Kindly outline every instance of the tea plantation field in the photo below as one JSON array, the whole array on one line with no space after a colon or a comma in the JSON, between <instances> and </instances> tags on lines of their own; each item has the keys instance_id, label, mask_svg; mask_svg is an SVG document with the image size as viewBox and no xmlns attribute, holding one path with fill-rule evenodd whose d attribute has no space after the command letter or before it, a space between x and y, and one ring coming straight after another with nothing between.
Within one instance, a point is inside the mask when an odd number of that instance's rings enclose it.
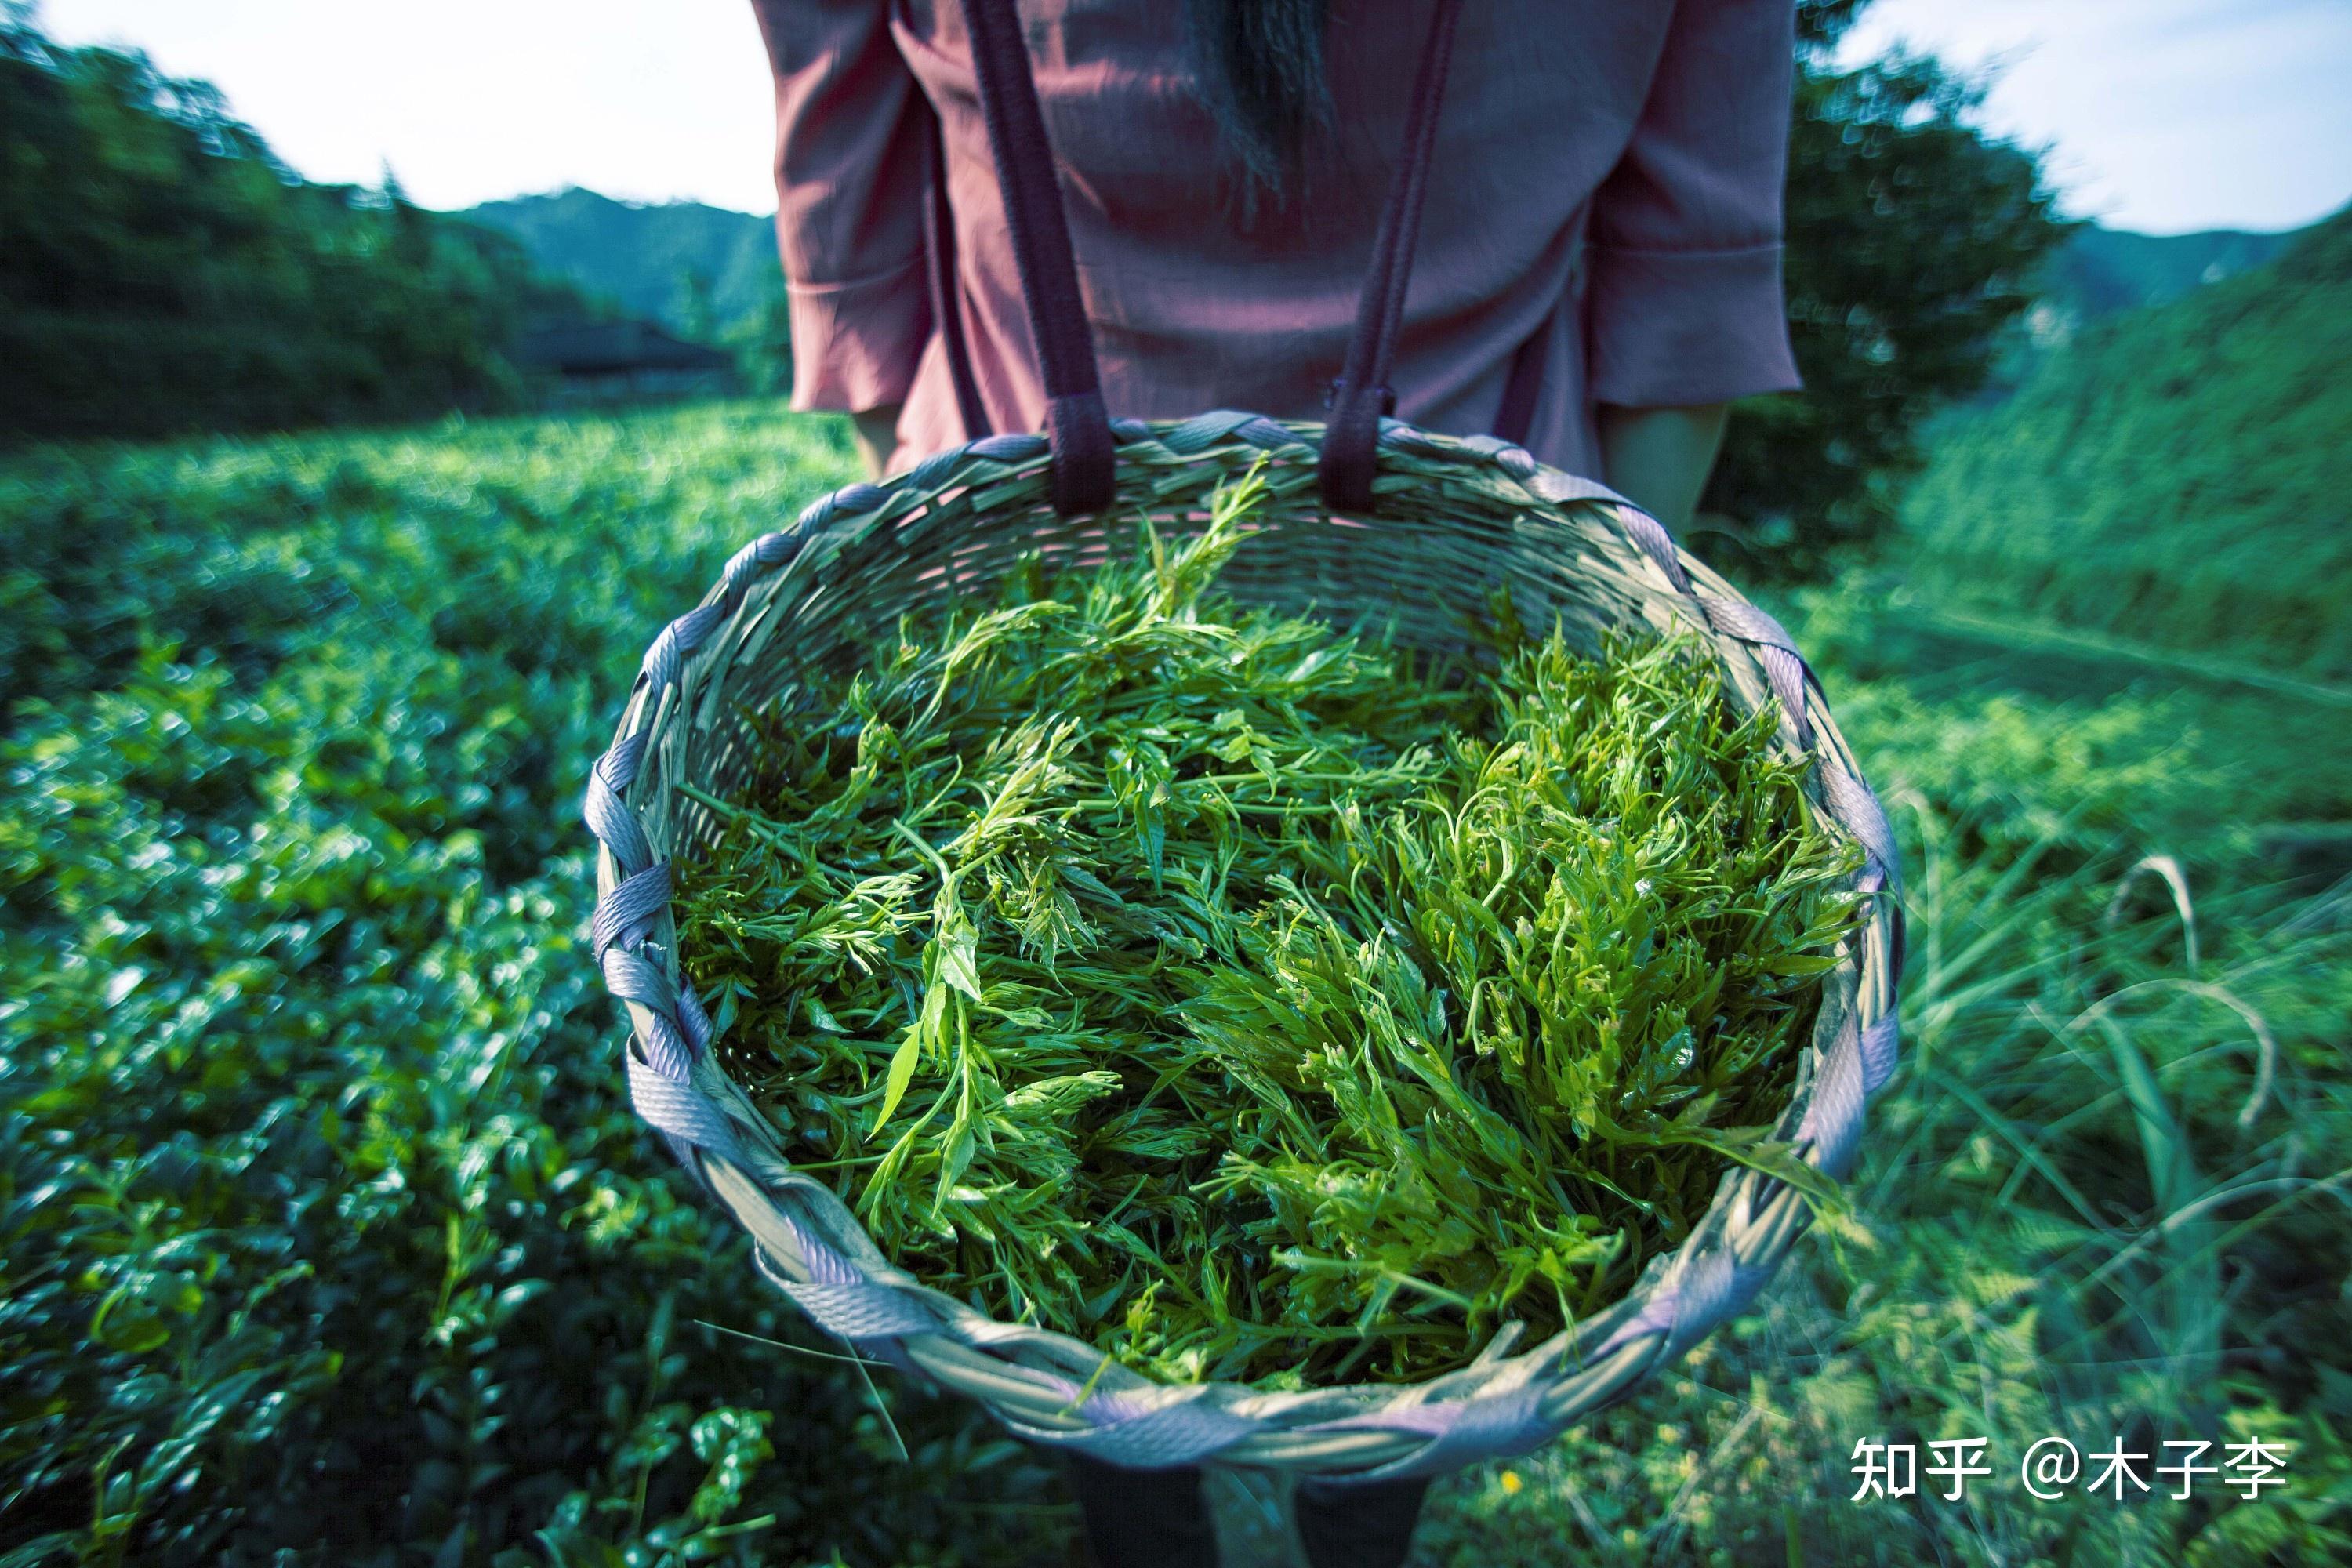
<instances>
[{"instance_id":1,"label":"tea plantation field","mask_svg":"<svg viewBox=\"0 0 2352 1568\"><path fill-rule=\"evenodd\" d=\"M598 418L444 425L374 434L23 453L0 470L0 1568L47 1563L739 1564L1075 1563L1074 1519L1053 1472L961 1409L845 1363L755 1280L739 1237L703 1209L625 1104L614 1025L585 952L592 873L576 804L644 645L740 544L850 474L845 429L746 402ZM2352 1173L2350 697L2309 669L2266 680L2261 645L2189 658L2029 619L1951 613L1908 583L1899 550L1876 568L1782 605L1905 837L1913 920L1905 1067L1878 1109L1852 1208L1828 1215L1758 1307L1682 1366L1542 1454L1438 1486L1415 1561L1428 1564L2332 1563L2352 1557ZM1985 1437L1990 1477L1857 1501L1856 1442ZM2286 1457L2252 1501L2225 1468L2175 1500L2165 1440L2210 1440L2210 1465L2258 1437ZM1233 1563L1277 1563L1277 1502L1263 1486L1220 1484ZM2070 1438L2087 1462L2063 1496L2029 1496L2018 1464L2047 1436ZM2111 1448L2154 1454L2119 1499L2088 1488Z\"/></svg>"}]
</instances>

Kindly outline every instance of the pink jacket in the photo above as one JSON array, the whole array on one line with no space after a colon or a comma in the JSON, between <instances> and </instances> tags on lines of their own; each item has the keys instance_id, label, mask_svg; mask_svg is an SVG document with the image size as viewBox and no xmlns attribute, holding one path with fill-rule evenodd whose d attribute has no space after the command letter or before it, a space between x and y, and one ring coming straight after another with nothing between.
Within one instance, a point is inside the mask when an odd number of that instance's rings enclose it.
<instances>
[{"instance_id":1,"label":"pink jacket","mask_svg":"<svg viewBox=\"0 0 2352 1568\"><path fill-rule=\"evenodd\" d=\"M1544 383L1528 446L1546 462L1589 474L1599 468L1592 406L1706 404L1798 386L1781 303L1780 226L1792 69L1792 0L1470 0L1460 24L1393 380L1402 418L1444 431L1479 433L1492 426L1513 353L1540 331ZM1338 130L1311 139L1291 201L1246 226L1237 216L1216 132L1192 88L1177 0L1027 0L1024 19L1112 415L1177 418L1218 406L1317 419L1345 349L1427 24L1430 0L1338 0L1328 48ZM1044 405L957 0L753 0L777 80L779 242L789 285L796 408L863 410L903 400L898 465L965 438L925 289L926 97L942 125L970 355L994 429L1035 429Z\"/></svg>"}]
</instances>

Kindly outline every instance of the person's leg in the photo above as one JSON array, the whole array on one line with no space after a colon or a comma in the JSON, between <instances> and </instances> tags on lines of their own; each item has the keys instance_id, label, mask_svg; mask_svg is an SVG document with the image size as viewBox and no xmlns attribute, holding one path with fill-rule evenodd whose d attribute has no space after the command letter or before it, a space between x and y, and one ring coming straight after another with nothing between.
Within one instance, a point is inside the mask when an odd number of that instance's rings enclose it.
<instances>
[{"instance_id":1,"label":"person's leg","mask_svg":"<svg viewBox=\"0 0 2352 1568\"><path fill-rule=\"evenodd\" d=\"M1342 1485L1311 1479L1299 1482L1293 1504L1302 1542L1310 1568L1397 1568L1404 1563L1428 1485L1425 1478Z\"/></svg>"},{"instance_id":2,"label":"person's leg","mask_svg":"<svg viewBox=\"0 0 2352 1568\"><path fill-rule=\"evenodd\" d=\"M1066 1474L1084 1516L1086 1536L1094 1562L1101 1568L1216 1568L1216 1545L1197 1468L1149 1471L1124 1469L1069 1452Z\"/></svg>"}]
</instances>

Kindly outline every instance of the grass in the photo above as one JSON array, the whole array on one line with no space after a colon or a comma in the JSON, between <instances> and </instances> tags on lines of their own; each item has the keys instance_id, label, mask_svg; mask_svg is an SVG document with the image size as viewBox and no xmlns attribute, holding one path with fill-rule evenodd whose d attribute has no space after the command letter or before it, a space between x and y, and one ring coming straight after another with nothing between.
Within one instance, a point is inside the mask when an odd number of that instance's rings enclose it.
<instances>
[{"instance_id":1,"label":"grass","mask_svg":"<svg viewBox=\"0 0 2352 1568\"><path fill-rule=\"evenodd\" d=\"M589 872L572 811L647 634L698 595L730 550L848 469L843 432L748 404L581 421L523 421L302 439L26 454L0 469L0 675L13 701L0 763L0 1561L451 1563L1070 1563L1071 1521L1047 1472L959 1409L879 1378L904 1463L854 1369L737 1336L819 1349L635 1125L618 1089L615 1030L583 956ZM2350 1552L2352 1348L2345 1339L2352 931L2330 834L2349 820L2339 710L2129 658L1919 625L1885 580L1857 579L1786 606L1906 845L1913 940L1906 1066L1875 1108L1853 1215L1821 1228L1753 1310L1680 1366L1536 1457L1475 1470L1434 1489L1421 1563L2338 1563ZM2094 1447L2263 1436L2290 1449L2284 1490L2034 1501L2015 1479L2025 1446L2052 1434ZM1850 1501L1855 1441L1986 1436L1997 1469L1963 1500ZM1230 1490L1239 1563L1269 1561L1264 1493ZM2134 868L2153 854L2176 863L2196 936L2165 876Z\"/></svg>"}]
</instances>

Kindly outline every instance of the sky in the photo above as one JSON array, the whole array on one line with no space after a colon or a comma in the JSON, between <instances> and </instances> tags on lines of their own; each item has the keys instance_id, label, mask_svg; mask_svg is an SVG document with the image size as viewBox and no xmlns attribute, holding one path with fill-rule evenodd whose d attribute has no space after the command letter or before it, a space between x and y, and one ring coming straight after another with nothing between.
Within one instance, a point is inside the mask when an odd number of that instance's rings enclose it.
<instances>
[{"instance_id":1,"label":"sky","mask_svg":"<svg viewBox=\"0 0 2352 1568\"><path fill-rule=\"evenodd\" d=\"M388 165L414 202L443 210L578 184L630 201L690 198L747 212L772 212L773 87L749 0L43 0L39 24L61 41L137 44L168 74L210 79L287 163L314 181L374 184Z\"/></svg>"},{"instance_id":2,"label":"sky","mask_svg":"<svg viewBox=\"0 0 2352 1568\"><path fill-rule=\"evenodd\" d=\"M291 166L316 181L374 183L390 168L415 201L441 209L578 184L628 201L693 199L743 211L771 212L772 98L764 54L746 0L45 0L41 24L64 41L136 44L169 73L211 79ZM1863 59L1899 41L1994 76L1982 119L1996 132L2051 149L2051 174L2074 214L2160 234L2214 227L2284 228L2313 221L2352 199L2352 0L1876 0L1845 44L1845 58Z\"/></svg>"},{"instance_id":3,"label":"sky","mask_svg":"<svg viewBox=\"0 0 2352 1568\"><path fill-rule=\"evenodd\" d=\"M1865 58L1904 41L1969 70L1991 66L1994 79L1981 117L1990 130L2051 151L2049 172L2073 213L2117 226L2165 234L2218 227L2279 229L2310 222L2352 201L2352 0L1876 0L1843 43L1844 58Z\"/></svg>"}]
</instances>

